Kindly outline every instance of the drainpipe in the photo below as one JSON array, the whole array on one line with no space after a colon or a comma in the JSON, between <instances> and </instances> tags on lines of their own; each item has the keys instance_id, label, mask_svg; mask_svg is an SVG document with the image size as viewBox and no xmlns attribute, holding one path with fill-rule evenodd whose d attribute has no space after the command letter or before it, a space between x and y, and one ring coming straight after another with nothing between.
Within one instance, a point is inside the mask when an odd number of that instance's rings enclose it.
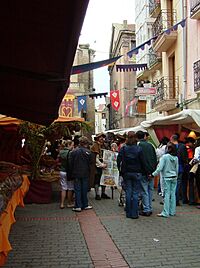
<instances>
[{"instance_id":1,"label":"drainpipe","mask_svg":"<svg viewBox=\"0 0 200 268\"><path fill-rule=\"evenodd\" d=\"M186 108L185 104L187 93L187 27L183 27L182 47L183 65L183 79L182 88L181 101L183 108ZM182 19L184 19L186 18L187 6L187 0L182 0Z\"/></svg>"}]
</instances>

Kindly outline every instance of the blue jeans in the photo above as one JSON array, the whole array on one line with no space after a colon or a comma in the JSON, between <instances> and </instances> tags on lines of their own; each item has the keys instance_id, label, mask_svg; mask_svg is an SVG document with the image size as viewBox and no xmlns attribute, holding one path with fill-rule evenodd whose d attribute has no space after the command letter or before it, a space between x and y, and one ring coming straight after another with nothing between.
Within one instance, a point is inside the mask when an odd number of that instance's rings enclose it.
<instances>
[{"instance_id":1,"label":"blue jeans","mask_svg":"<svg viewBox=\"0 0 200 268\"><path fill-rule=\"evenodd\" d=\"M88 206L88 200L87 196L88 186L88 178L76 178L74 181L75 200L75 207L77 208L81 208L83 209Z\"/></svg>"},{"instance_id":2,"label":"blue jeans","mask_svg":"<svg viewBox=\"0 0 200 268\"><path fill-rule=\"evenodd\" d=\"M139 213L138 212L138 200L140 185L139 181L141 180L142 174L140 173L129 173L124 175L124 178L126 186L125 190L126 192L126 217L129 218L137 218Z\"/></svg>"},{"instance_id":3,"label":"blue jeans","mask_svg":"<svg viewBox=\"0 0 200 268\"><path fill-rule=\"evenodd\" d=\"M177 180L176 193L176 203L179 203L180 197L180 193L182 182L183 173L179 173L178 176Z\"/></svg>"},{"instance_id":4,"label":"blue jeans","mask_svg":"<svg viewBox=\"0 0 200 268\"><path fill-rule=\"evenodd\" d=\"M154 180L153 178L149 179L148 177L143 175L141 180L140 183L140 192L142 200L143 212L152 212L153 209L152 206L153 193L154 187Z\"/></svg>"},{"instance_id":5,"label":"blue jeans","mask_svg":"<svg viewBox=\"0 0 200 268\"><path fill-rule=\"evenodd\" d=\"M170 180L165 180L164 178L164 190L165 194L164 201L164 205L163 210L161 214L165 217L174 216L176 212L176 197L175 193L176 191L177 181L176 179Z\"/></svg>"}]
</instances>

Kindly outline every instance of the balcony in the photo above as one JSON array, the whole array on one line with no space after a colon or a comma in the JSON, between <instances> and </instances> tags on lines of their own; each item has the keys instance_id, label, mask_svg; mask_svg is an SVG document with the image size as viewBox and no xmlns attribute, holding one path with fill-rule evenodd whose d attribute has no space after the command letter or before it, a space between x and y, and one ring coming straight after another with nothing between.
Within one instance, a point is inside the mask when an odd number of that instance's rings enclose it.
<instances>
[{"instance_id":1,"label":"balcony","mask_svg":"<svg viewBox=\"0 0 200 268\"><path fill-rule=\"evenodd\" d=\"M160 12L161 4L160 5L160 0L149 0L149 13L150 17L155 18L157 17Z\"/></svg>"},{"instance_id":2,"label":"balcony","mask_svg":"<svg viewBox=\"0 0 200 268\"><path fill-rule=\"evenodd\" d=\"M177 21L176 15L176 11L174 9L173 11L169 10L162 10L159 14L157 18L153 24L152 27L153 32L153 36L155 36L159 35L157 39L155 41L153 46L155 51L158 52L166 52L173 44L177 39L177 31L170 31L170 33L168 34L162 32L172 27Z\"/></svg>"},{"instance_id":3,"label":"balcony","mask_svg":"<svg viewBox=\"0 0 200 268\"><path fill-rule=\"evenodd\" d=\"M154 71L160 69L162 64L162 57L161 53L157 52L155 52L153 48L152 46L149 50L148 57L148 68L150 71Z\"/></svg>"},{"instance_id":4,"label":"balcony","mask_svg":"<svg viewBox=\"0 0 200 268\"><path fill-rule=\"evenodd\" d=\"M200 60L196 62L195 62L193 67L194 71L194 92L199 92L200 90Z\"/></svg>"},{"instance_id":5,"label":"balcony","mask_svg":"<svg viewBox=\"0 0 200 268\"><path fill-rule=\"evenodd\" d=\"M190 9L190 15L192 19L200 19L200 0L191 0Z\"/></svg>"},{"instance_id":6,"label":"balcony","mask_svg":"<svg viewBox=\"0 0 200 268\"><path fill-rule=\"evenodd\" d=\"M153 100L152 103L152 108L159 112L165 111L169 111L175 108L175 106L178 100L179 90L178 81L178 77L162 77L160 80L155 83L155 85L157 88L157 94Z\"/></svg>"}]
</instances>

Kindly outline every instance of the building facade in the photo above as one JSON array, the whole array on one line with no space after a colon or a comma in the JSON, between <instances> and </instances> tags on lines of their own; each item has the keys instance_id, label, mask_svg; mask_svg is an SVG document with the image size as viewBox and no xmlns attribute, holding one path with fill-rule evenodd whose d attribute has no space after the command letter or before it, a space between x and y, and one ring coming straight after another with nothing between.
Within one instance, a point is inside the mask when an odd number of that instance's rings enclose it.
<instances>
[{"instance_id":1,"label":"building facade","mask_svg":"<svg viewBox=\"0 0 200 268\"><path fill-rule=\"evenodd\" d=\"M136 34L137 46L150 38L158 36L153 41L151 46L146 46L145 51L140 51L136 59L139 64L143 58L146 61L148 69L137 74L138 83L145 82L149 83L157 88L157 94L149 99L147 103L147 119L155 118L158 114L165 115L174 114L184 108L199 108L198 95L198 79L197 78L200 43L200 36L199 21L197 17L194 19L195 15L191 16L192 1L178 0L136 0ZM173 26L182 21L183 23L177 27ZM145 30L141 31L142 20ZM192 2L198 4L200 1L196 0ZM151 20L151 26L148 27L149 20ZM170 30L164 33L168 29ZM145 21L147 22L145 26Z\"/></svg>"},{"instance_id":2,"label":"building facade","mask_svg":"<svg viewBox=\"0 0 200 268\"><path fill-rule=\"evenodd\" d=\"M70 80L70 85L62 102L59 111L59 115L70 117L83 117L87 121L91 123L93 135L95 128L95 100L89 97L89 94L93 93L94 89L93 88L93 71L89 71L79 74L71 75ZM89 44L80 44L76 51L73 66L85 64L93 62L95 54L95 50L91 49ZM86 96L86 107L87 105L86 111L78 111L78 96Z\"/></svg>"},{"instance_id":3,"label":"building facade","mask_svg":"<svg viewBox=\"0 0 200 268\"><path fill-rule=\"evenodd\" d=\"M106 128L107 114L106 109L107 111L106 106L106 104L100 104L96 107L95 114L95 131L96 135L98 133L105 132Z\"/></svg>"},{"instance_id":4,"label":"building facade","mask_svg":"<svg viewBox=\"0 0 200 268\"><path fill-rule=\"evenodd\" d=\"M136 72L134 71L118 72L116 68L116 64L112 65L114 66L109 67L110 81L110 90L119 90L120 101L120 105L118 111L115 111L111 105L106 105L109 109L109 129L125 128L137 125L144 120L145 112L144 110L138 113L138 109L137 108L138 104L138 100L134 100L135 96L136 78ZM127 65L131 64L136 63L135 57L129 58L126 53L136 46L135 39L135 24L127 24L127 20L123 20L123 24L115 23L112 24L112 33L110 47L110 59L119 55L123 55L117 62L118 65Z\"/></svg>"}]
</instances>

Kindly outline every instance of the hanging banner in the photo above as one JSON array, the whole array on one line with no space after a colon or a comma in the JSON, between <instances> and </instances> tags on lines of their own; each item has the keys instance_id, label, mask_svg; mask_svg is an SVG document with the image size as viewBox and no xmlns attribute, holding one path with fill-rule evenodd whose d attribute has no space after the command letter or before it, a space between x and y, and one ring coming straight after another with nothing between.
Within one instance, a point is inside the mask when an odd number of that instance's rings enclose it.
<instances>
[{"instance_id":1,"label":"hanging banner","mask_svg":"<svg viewBox=\"0 0 200 268\"><path fill-rule=\"evenodd\" d=\"M109 186L119 186L119 172L117 166L117 156L118 154L119 153L108 150L103 150L103 162L107 164L107 168L103 169L101 178L100 183L100 185Z\"/></svg>"},{"instance_id":2,"label":"hanging banner","mask_svg":"<svg viewBox=\"0 0 200 268\"><path fill-rule=\"evenodd\" d=\"M73 95L65 95L65 96L62 101L60 106L59 113L60 116L71 117L73 117L74 102L75 96Z\"/></svg>"},{"instance_id":3,"label":"hanging banner","mask_svg":"<svg viewBox=\"0 0 200 268\"><path fill-rule=\"evenodd\" d=\"M95 62L90 63L81 65L73 66L71 71L71 75L77 74L93 70L98 68L115 64L116 61L124 55L119 55L119 56L101 61ZM183 20L177 23L173 26L157 35L149 39L143 43L129 51L125 54L128 55L130 59L131 58L139 52L139 49L144 50L145 46L146 45L150 46L152 42L153 41L154 41L160 36L163 34L169 34L172 32L170 31L175 31L177 30L179 25L180 25L183 27L185 27L186 23L186 19L183 19Z\"/></svg>"},{"instance_id":4,"label":"hanging banner","mask_svg":"<svg viewBox=\"0 0 200 268\"><path fill-rule=\"evenodd\" d=\"M96 62L94 62L86 64L74 66L72 68L71 75L77 74L93 70L94 69L95 69L106 66L114 64L121 56L122 58L122 55L119 56L105 60Z\"/></svg>"},{"instance_id":5,"label":"hanging banner","mask_svg":"<svg viewBox=\"0 0 200 268\"><path fill-rule=\"evenodd\" d=\"M136 113L137 107L138 98L134 98L126 104L125 113L126 116L131 115L133 115L133 113Z\"/></svg>"},{"instance_id":6,"label":"hanging banner","mask_svg":"<svg viewBox=\"0 0 200 268\"><path fill-rule=\"evenodd\" d=\"M78 113L83 110L83 112L87 112L87 101L86 96L78 96L77 100L78 98Z\"/></svg>"},{"instance_id":7,"label":"hanging banner","mask_svg":"<svg viewBox=\"0 0 200 268\"><path fill-rule=\"evenodd\" d=\"M111 104L114 110L118 111L120 106L119 91L120 90L113 90L111 91L110 92L110 96Z\"/></svg>"},{"instance_id":8,"label":"hanging banner","mask_svg":"<svg viewBox=\"0 0 200 268\"><path fill-rule=\"evenodd\" d=\"M116 69L117 73L119 70L120 72L122 71L126 72L124 71L132 71L143 70L147 69L147 64L124 64L122 65L121 63L120 65L116 65Z\"/></svg>"},{"instance_id":9,"label":"hanging banner","mask_svg":"<svg viewBox=\"0 0 200 268\"><path fill-rule=\"evenodd\" d=\"M170 31L175 31L177 30L179 25L183 28L184 26L185 28L186 23L186 19L183 19L183 20L177 23L171 27L157 35L151 38L138 46L134 48L128 52L127 51L127 55L131 58L133 55L134 54L138 54L139 50L140 49L144 49L145 45L151 45L151 42L154 41L160 36L164 34L169 34L172 32Z\"/></svg>"}]
</instances>

